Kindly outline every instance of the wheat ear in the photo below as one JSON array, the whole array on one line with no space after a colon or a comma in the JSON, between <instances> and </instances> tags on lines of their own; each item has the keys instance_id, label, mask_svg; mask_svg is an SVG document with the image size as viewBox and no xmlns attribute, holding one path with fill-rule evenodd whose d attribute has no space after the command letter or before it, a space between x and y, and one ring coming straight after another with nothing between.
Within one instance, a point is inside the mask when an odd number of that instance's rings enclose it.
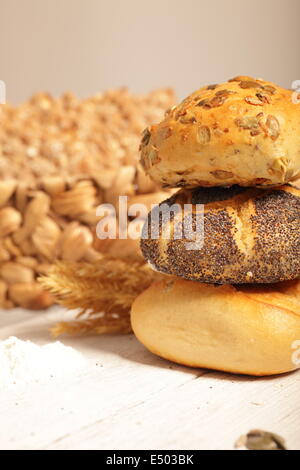
<instances>
[{"instance_id":1,"label":"wheat ear","mask_svg":"<svg viewBox=\"0 0 300 470\"><path fill-rule=\"evenodd\" d=\"M59 262L55 263L49 273L38 280L42 286L52 294L58 303L69 309L80 309L75 322L61 322L54 327L52 331L55 336L65 333L74 334L91 333L127 333L131 331L130 320L130 309L135 298L155 281L161 279L163 275L153 271L145 262L132 260L131 258L123 259L105 255L94 263L73 263Z\"/></svg>"}]
</instances>

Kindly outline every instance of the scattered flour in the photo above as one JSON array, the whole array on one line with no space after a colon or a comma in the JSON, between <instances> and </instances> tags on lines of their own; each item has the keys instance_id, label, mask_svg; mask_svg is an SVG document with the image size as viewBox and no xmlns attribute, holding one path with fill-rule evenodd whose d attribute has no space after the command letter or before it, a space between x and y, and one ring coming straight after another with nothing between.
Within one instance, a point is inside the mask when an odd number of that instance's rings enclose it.
<instances>
[{"instance_id":1,"label":"scattered flour","mask_svg":"<svg viewBox=\"0 0 300 470\"><path fill-rule=\"evenodd\" d=\"M83 356L78 352L72 348L64 345L59 341L40 346L30 341L24 341L12 336L7 339L0 342L0 387L5 387L13 385L36 383L48 381L54 378L70 375L83 366L86 362Z\"/></svg>"}]
</instances>

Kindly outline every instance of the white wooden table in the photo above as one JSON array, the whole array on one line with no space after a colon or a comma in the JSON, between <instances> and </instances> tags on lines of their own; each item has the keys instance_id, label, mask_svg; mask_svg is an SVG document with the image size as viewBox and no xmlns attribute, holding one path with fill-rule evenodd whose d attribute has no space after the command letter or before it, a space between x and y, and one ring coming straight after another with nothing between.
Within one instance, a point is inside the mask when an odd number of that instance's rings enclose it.
<instances>
[{"instance_id":1,"label":"white wooden table","mask_svg":"<svg viewBox=\"0 0 300 470\"><path fill-rule=\"evenodd\" d=\"M180 367L156 357L144 349L132 335L124 336L97 336L81 338L61 337L61 341L81 351L88 360L86 369L60 380L54 379L48 384L39 384L1 392L0 411L1 420L0 449L232 449L239 436L254 428L259 428L277 433L285 438L289 449L300 449L300 372L273 378L259 379L223 374L210 371ZM12 335L41 344L51 341L48 329L58 318L62 318L62 311L56 308L44 313L34 313L20 310L0 312L0 340Z\"/></svg>"}]
</instances>

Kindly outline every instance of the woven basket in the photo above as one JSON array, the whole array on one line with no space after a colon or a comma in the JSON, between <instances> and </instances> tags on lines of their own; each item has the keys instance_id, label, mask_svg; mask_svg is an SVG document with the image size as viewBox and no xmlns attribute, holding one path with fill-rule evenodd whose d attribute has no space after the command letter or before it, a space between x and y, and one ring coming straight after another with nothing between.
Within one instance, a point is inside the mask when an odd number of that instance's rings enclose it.
<instances>
[{"instance_id":1,"label":"woven basket","mask_svg":"<svg viewBox=\"0 0 300 470\"><path fill-rule=\"evenodd\" d=\"M119 195L127 195L132 202L154 203L164 198L158 187L145 176L138 163L138 143L141 131L150 123L162 117L164 111L174 103L174 95L168 90L160 90L144 97L131 96L125 89L100 95L82 102L69 95L56 100L46 95L37 95L29 102L17 108L1 106L0 115L0 306L7 309L16 306L32 309L42 309L52 304L53 300L49 293L44 292L36 280L39 275L47 272L55 260L78 261L95 261L100 251L107 249L106 241L95 240L95 227L99 219L96 215L96 207L102 203L115 203ZM59 155L56 161L55 148Z\"/></svg>"}]
</instances>

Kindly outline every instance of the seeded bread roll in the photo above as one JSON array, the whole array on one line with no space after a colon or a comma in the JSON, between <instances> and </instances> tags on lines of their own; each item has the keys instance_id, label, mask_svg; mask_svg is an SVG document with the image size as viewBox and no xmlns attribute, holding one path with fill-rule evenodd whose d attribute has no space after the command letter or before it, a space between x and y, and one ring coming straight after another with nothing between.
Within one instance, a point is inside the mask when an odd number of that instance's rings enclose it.
<instances>
[{"instance_id":1,"label":"seeded bread roll","mask_svg":"<svg viewBox=\"0 0 300 470\"><path fill-rule=\"evenodd\" d=\"M164 120L144 131L141 146L141 162L146 172L153 180L166 186L181 187L212 186L226 186L237 184L244 186L261 186L280 185L293 180L300 176L300 109L299 100L293 100L293 92L282 88L273 83L248 77L240 76L222 84L206 86L191 94L180 104L167 112Z\"/></svg>"},{"instance_id":2,"label":"seeded bread roll","mask_svg":"<svg viewBox=\"0 0 300 470\"><path fill-rule=\"evenodd\" d=\"M131 320L133 330L138 339L152 352L166 359L189 366L220 370L228 372L258 376L284 373L300 367L300 321L299 282L295 281L278 285L243 287L219 286L180 280L167 280L155 283L137 297L132 306Z\"/></svg>"},{"instance_id":3,"label":"seeded bread roll","mask_svg":"<svg viewBox=\"0 0 300 470\"><path fill-rule=\"evenodd\" d=\"M226 188L201 188L181 190L151 211L142 233L141 248L144 256L156 270L188 279L211 283L230 284L253 283L269 283L300 278L300 190L295 184L282 186L276 189L244 188L237 186ZM195 204L204 204L204 235L203 246L191 247L191 240L197 234L199 241L199 223L196 231L197 216L202 207ZM176 203L181 210L175 214L169 209ZM158 218L158 213L164 209L164 215Z\"/></svg>"}]
</instances>

